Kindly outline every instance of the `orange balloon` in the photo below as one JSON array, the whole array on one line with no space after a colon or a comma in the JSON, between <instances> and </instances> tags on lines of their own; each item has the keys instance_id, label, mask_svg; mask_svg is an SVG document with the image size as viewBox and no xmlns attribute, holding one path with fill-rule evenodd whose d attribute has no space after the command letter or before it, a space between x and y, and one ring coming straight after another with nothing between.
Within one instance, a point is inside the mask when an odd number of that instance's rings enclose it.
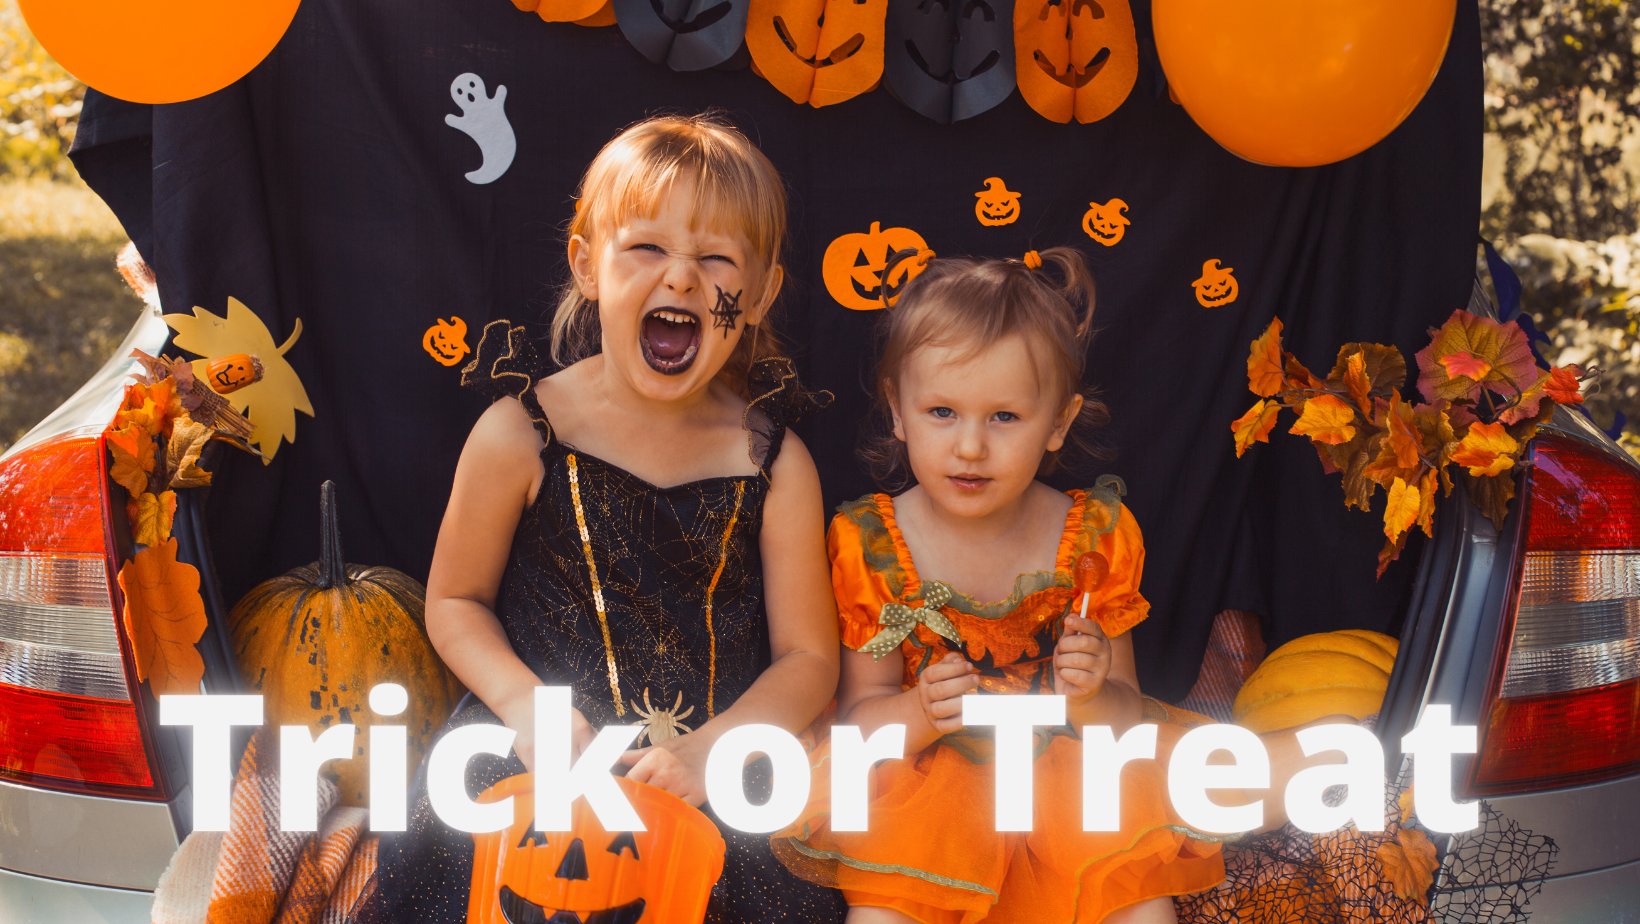
<instances>
[{"instance_id":1,"label":"orange balloon","mask_svg":"<svg viewBox=\"0 0 1640 924\"><path fill-rule=\"evenodd\" d=\"M1455 0L1250 0L1232 4L1220 0L1154 0L1153 25L1158 52L1171 90L1198 125L1219 144L1244 159L1267 165L1311 166L1335 162L1363 151L1390 133L1416 107L1441 65L1455 18Z\"/></svg>"},{"instance_id":2,"label":"orange balloon","mask_svg":"<svg viewBox=\"0 0 1640 924\"><path fill-rule=\"evenodd\" d=\"M171 103L194 99L224 88L246 74L270 53L293 20L298 0L20 0L21 10L31 31L48 53L79 80L112 97L138 103Z\"/></svg>"}]
</instances>

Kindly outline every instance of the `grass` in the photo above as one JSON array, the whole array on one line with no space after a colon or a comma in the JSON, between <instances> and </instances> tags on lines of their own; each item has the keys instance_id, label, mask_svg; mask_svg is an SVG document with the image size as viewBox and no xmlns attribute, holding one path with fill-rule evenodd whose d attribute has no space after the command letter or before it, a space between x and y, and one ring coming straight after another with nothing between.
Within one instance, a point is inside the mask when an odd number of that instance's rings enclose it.
<instances>
[{"instance_id":1,"label":"grass","mask_svg":"<svg viewBox=\"0 0 1640 924\"><path fill-rule=\"evenodd\" d=\"M138 316L143 305L121 279L113 261L128 239L108 207L83 183L32 179L0 180L0 452L72 394L112 354Z\"/></svg>"}]
</instances>

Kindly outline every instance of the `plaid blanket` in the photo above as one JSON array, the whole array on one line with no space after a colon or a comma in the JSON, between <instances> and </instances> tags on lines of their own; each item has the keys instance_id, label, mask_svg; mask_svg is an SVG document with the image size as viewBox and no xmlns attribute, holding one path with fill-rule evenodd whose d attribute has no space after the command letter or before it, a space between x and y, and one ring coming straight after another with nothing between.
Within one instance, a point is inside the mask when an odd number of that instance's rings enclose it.
<instances>
[{"instance_id":1,"label":"plaid blanket","mask_svg":"<svg viewBox=\"0 0 1640 924\"><path fill-rule=\"evenodd\" d=\"M279 766L276 730L266 725L256 732L241 762L232 793L229 832L193 832L183 842L159 882L151 914L153 924L367 924L358 918L376 884L375 876L378 838L366 832L367 810L339 805L336 785L320 778L318 800L321 821L318 832L279 831Z\"/></svg>"}]
</instances>

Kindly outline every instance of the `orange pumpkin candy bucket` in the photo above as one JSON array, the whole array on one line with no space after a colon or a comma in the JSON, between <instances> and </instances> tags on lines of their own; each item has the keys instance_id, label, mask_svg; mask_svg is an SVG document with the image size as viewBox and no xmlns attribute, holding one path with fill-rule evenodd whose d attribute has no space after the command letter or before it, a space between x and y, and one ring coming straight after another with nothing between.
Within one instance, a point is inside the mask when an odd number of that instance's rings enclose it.
<instances>
[{"instance_id":1,"label":"orange pumpkin candy bucket","mask_svg":"<svg viewBox=\"0 0 1640 924\"><path fill-rule=\"evenodd\" d=\"M634 832L606 832L584 797L571 808L572 831L542 832L534 829L533 774L521 774L502 780L481 794L477 801L485 804L513 797L514 823L498 831L474 835L475 851L467 924L699 924L705 914L709 893L723 871L726 846L715 825L705 814L664 790L617 776L616 780L647 830Z\"/></svg>"}]
</instances>

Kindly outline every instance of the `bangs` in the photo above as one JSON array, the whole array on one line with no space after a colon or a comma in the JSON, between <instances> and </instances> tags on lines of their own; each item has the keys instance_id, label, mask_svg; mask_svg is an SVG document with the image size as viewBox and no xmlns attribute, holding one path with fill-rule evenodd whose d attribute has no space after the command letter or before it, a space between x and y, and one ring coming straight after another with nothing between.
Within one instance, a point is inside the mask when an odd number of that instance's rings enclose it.
<instances>
[{"instance_id":1,"label":"bangs","mask_svg":"<svg viewBox=\"0 0 1640 924\"><path fill-rule=\"evenodd\" d=\"M785 190L771 164L749 142L722 134L675 127L670 131L637 131L621 137L611 144L590 169L583 188L588 194L575 216L576 234L621 224L636 217L653 218L678 182L693 183L689 212L690 228L745 237L766 269L778 262L777 248L784 235Z\"/></svg>"}]
</instances>

